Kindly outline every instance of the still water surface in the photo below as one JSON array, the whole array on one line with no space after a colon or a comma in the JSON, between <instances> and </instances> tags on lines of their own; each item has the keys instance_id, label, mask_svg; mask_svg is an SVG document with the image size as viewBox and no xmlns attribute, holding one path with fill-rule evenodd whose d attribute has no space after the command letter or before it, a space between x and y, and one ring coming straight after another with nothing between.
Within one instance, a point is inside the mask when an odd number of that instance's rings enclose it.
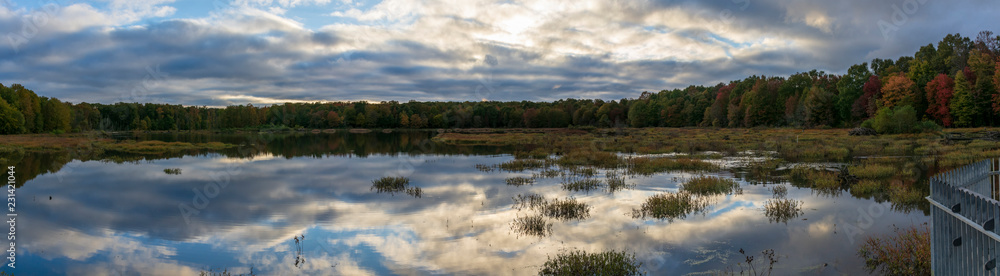
<instances>
[{"instance_id":1,"label":"still water surface","mask_svg":"<svg viewBox=\"0 0 1000 276\"><path fill-rule=\"evenodd\" d=\"M560 177L538 179L533 185L507 186L504 179L515 176L532 177L532 172L481 172L475 164L493 165L513 159L510 148L445 146L430 143L431 132L358 134L242 135L163 135L139 138L200 142L221 141L243 145L238 149L209 153L194 152L121 163L94 160L82 161L44 155L27 155L17 165L20 170L37 173L18 189L19 216L17 273L40 275L194 275L208 271L275 275L498 274L521 275L536 273L548 256L575 249L590 251L623 250L634 253L649 274L681 274L733 270L745 259L738 249L753 253L772 248L779 258L774 273L824 275L865 274L856 250L863 236L890 233L893 225L905 226L927 222L927 217L919 210L904 212L891 208L890 203L852 197L848 192L832 195L781 183L762 185L739 179L743 194L713 196L707 210L674 220L636 219L630 213L650 196L666 191L675 192L692 174L679 172L625 178L636 188L610 193L604 190L572 192L560 188ZM590 217L578 220L551 220L551 233L545 236L522 235L512 230L513 219L535 214L532 210L512 208L512 196L538 194L550 200L572 198L590 205ZM787 185L789 198L803 201L803 214L784 223L771 221L762 210L775 185ZM421 197L372 191L372 180L388 175L409 176L410 186L422 188ZM168 168L181 168L181 174L166 174ZM718 176L735 177L725 171Z\"/></svg>"}]
</instances>

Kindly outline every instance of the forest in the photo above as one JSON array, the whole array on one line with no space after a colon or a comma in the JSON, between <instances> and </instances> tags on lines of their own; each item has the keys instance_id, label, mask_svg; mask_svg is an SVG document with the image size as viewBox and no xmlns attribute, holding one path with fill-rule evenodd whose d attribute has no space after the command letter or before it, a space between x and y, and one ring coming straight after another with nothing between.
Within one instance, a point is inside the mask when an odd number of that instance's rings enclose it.
<instances>
[{"instance_id":1,"label":"forest","mask_svg":"<svg viewBox=\"0 0 1000 276\"><path fill-rule=\"evenodd\" d=\"M923 45L913 56L904 56L897 59L876 59L851 66L843 76L815 70L787 76L753 76L711 86L690 86L686 88L643 93L637 98L614 100L565 99L552 102L503 102L493 101L471 102L337 102L289 103L267 106L237 105L220 108L150 103L71 103L39 95L19 84L0 85L0 134L80 132L94 130L114 131L151 130L209 130L251 128L551 128L578 127L716 127L723 128L778 127L813 128L867 126L883 133L912 132L943 127L1000 126L1000 35L983 30L974 39L951 33L936 44Z\"/></svg>"}]
</instances>

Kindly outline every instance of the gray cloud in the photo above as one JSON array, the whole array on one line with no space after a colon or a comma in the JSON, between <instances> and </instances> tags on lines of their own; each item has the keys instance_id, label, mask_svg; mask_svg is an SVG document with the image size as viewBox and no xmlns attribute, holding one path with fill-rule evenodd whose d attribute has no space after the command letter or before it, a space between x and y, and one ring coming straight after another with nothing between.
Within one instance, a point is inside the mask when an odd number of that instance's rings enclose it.
<instances>
[{"instance_id":1,"label":"gray cloud","mask_svg":"<svg viewBox=\"0 0 1000 276\"><path fill-rule=\"evenodd\" d=\"M38 26L17 49L6 44L0 46L0 83L21 83L41 94L75 102L112 102L127 98L148 76L148 68L157 68L166 76L153 87L144 87L148 100L194 105L260 104L265 100L431 100L553 100L566 97L616 99L638 96L639 92L719 83L752 75L785 75L815 69L842 74L848 66L878 57L893 58L908 54L953 32L973 37L980 30L996 30L999 22L992 20L997 8L986 1L949 2L935 1L881 1L799 2L783 0L638 2L620 5L597 2L584 5L560 1L494 3L430 1L414 4L387 0L370 8L332 14L330 26L310 30L289 17L264 11L265 2L253 3L258 9L237 5L214 12L207 18L161 18L169 13L134 13L124 22L119 11L100 11L85 4L65 4ZM0 8L0 34L24 34L25 19L48 14L41 10ZM163 1L155 1L155 11L171 8ZM497 59L495 66L483 62L487 54ZM885 34L878 22L893 24ZM145 23L134 25L134 16L143 16ZM322 7L326 1L300 3ZM249 100L228 95L257 97Z\"/></svg>"}]
</instances>

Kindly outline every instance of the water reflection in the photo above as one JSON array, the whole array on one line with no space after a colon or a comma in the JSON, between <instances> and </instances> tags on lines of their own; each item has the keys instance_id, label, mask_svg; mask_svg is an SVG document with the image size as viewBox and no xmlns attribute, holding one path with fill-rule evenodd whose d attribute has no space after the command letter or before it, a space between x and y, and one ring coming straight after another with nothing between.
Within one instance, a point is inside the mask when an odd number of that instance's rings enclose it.
<instances>
[{"instance_id":1,"label":"water reflection","mask_svg":"<svg viewBox=\"0 0 1000 276\"><path fill-rule=\"evenodd\" d=\"M259 275L320 274L534 274L546 257L570 248L590 251L625 250L636 253L644 268L656 274L701 272L724 269L741 261L740 247L751 253L773 248L780 259L778 266L789 274L809 270L824 274L861 273L855 245L865 235L890 231L889 224L906 225L928 220L920 213L907 214L892 210L890 204L842 195L829 197L815 194L810 188L787 187L785 198L802 200L802 215L783 223L772 223L764 213L764 202L774 198L771 187L739 181L744 193L715 195L702 212L672 221L632 218L631 211L656 194L680 192L683 183L697 175L672 173L626 179L635 188L599 193L563 189L561 178L537 178L533 185L509 186L504 180L511 177L532 177L533 171L483 173L473 164L499 164L513 159L498 148L442 148L419 154L397 154L400 147L419 152L419 139L397 137L375 143L322 145L298 145L322 153L316 154L283 146L299 143L321 143L310 139L265 146L260 152L245 155L237 151L175 156L141 162L111 163L75 160L61 163L72 171L59 175L46 168L18 190L25 201L22 211L23 269L41 274L106 275L152 274L187 275L223 268L232 273L248 273L252 267ZM547 218L537 209L516 207L515 197L531 202L530 196L563 201L570 198L587 207L587 216L574 219ZM388 196L372 192L372 181L388 173L408 172L409 185L422 188L422 198ZM185 218L179 204L195 205L196 192L221 179L230 179L198 212ZM518 219L537 215L544 220L545 235L519 235L510 225ZM860 210L883 210L871 225L863 224ZM53 160L59 158L26 156L20 160ZM379 153L379 142L396 143ZM163 170L177 168L183 174L167 175ZM364 154L352 153L346 148L361 147ZM412 165L412 170L400 169L402 164ZM18 164L28 172L30 164Z\"/></svg>"}]
</instances>

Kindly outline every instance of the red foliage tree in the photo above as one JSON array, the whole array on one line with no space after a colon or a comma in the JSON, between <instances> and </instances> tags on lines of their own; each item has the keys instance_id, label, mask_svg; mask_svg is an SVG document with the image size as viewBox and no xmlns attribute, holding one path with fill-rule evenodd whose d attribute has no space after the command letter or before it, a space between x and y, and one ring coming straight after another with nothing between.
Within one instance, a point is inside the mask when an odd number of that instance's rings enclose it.
<instances>
[{"instance_id":1,"label":"red foliage tree","mask_svg":"<svg viewBox=\"0 0 1000 276\"><path fill-rule=\"evenodd\" d=\"M939 123L946 127L950 127L952 123L949 106L954 90L954 81L948 76L944 74L939 74L934 79L927 83L925 90L927 95L928 105L927 114Z\"/></svg>"},{"instance_id":2,"label":"red foliage tree","mask_svg":"<svg viewBox=\"0 0 1000 276\"><path fill-rule=\"evenodd\" d=\"M863 95L854 102L852 106L852 113L855 117L862 118L874 116L877 109L875 102L881 97L881 81L877 75L871 75L862 87Z\"/></svg>"}]
</instances>

